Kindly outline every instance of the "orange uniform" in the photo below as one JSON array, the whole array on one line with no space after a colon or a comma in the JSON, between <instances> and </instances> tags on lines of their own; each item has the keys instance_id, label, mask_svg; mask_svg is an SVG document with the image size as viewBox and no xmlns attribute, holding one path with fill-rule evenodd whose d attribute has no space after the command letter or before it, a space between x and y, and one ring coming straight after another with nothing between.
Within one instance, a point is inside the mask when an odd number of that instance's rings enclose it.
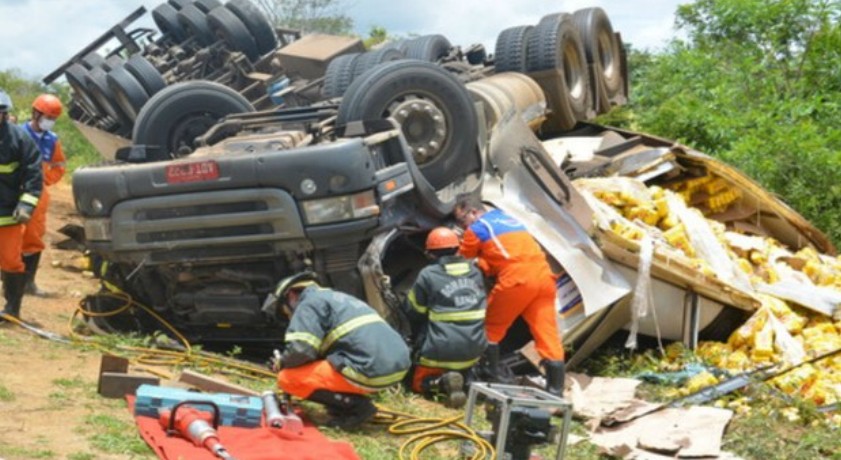
<instances>
[{"instance_id":1,"label":"orange uniform","mask_svg":"<svg viewBox=\"0 0 841 460\"><path fill-rule=\"evenodd\" d=\"M466 229L459 252L466 257L477 257L479 266L487 276L495 277L496 282L489 296L486 320L486 330L489 343L500 343L517 317L522 316L528 325L536 344L536 349L543 359L564 361L564 353L557 324L555 277L541 248L522 223L499 210L492 210L484 214Z\"/></svg>"},{"instance_id":2,"label":"orange uniform","mask_svg":"<svg viewBox=\"0 0 841 460\"><path fill-rule=\"evenodd\" d=\"M43 187L38 206L34 210L32 217L26 226L23 238L23 254L41 253L45 248L43 238L46 232L46 219L49 201L48 187L60 181L65 173L65 157L59 140L55 133L49 131L38 133L31 127L31 123L27 122L21 126L35 142L41 154L43 178Z\"/></svg>"}]
</instances>

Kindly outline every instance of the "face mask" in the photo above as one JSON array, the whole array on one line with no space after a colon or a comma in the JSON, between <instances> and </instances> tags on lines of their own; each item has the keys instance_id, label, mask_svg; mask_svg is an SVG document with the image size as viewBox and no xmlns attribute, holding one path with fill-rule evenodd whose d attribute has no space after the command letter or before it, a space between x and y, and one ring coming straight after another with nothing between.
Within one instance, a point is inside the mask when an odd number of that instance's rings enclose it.
<instances>
[{"instance_id":1,"label":"face mask","mask_svg":"<svg viewBox=\"0 0 841 460\"><path fill-rule=\"evenodd\" d=\"M38 122L39 127L43 131L50 131L54 126L56 122L56 120L45 118L47 117L42 117Z\"/></svg>"}]
</instances>

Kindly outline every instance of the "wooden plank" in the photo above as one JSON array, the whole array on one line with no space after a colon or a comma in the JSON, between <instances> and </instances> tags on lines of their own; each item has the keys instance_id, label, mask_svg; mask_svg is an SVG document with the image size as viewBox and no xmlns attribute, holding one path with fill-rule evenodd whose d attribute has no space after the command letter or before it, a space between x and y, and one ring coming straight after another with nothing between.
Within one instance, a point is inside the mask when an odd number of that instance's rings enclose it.
<instances>
[{"instance_id":1,"label":"wooden plank","mask_svg":"<svg viewBox=\"0 0 841 460\"><path fill-rule=\"evenodd\" d=\"M221 379L215 378L190 370L183 370L179 378L179 382L186 383L207 392L216 392L245 395L248 396L260 396L259 392L226 381Z\"/></svg>"}]
</instances>

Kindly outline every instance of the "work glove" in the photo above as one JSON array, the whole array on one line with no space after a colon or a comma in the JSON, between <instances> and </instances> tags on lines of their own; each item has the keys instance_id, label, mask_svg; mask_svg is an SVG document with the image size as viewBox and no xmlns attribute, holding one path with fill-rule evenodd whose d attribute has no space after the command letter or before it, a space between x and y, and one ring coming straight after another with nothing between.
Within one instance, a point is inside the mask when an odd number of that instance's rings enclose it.
<instances>
[{"instance_id":1,"label":"work glove","mask_svg":"<svg viewBox=\"0 0 841 460\"><path fill-rule=\"evenodd\" d=\"M273 372L279 372L282 368L281 354L279 350L275 349L274 348L272 357L269 359L268 366Z\"/></svg>"},{"instance_id":2,"label":"work glove","mask_svg":"<svg viewBox=\"0 0 841 460\"><path fill-rule=\"evenodd\" d=\"M30 221L34 208L32 205L23 202L19 202L14 210L12 215L13 219L19 223L24 224Z\"/></svg>"}]
</instances>

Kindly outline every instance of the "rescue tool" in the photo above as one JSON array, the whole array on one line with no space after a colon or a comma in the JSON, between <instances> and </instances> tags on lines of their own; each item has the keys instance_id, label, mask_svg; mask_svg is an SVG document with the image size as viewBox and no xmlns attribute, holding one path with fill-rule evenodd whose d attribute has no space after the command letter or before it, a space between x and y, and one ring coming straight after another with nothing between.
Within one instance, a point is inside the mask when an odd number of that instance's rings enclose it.
<instances>
[{"instance_id":1,"label":"rescue tool","mask_svg":"<svg viewBox=\"0 0 841 460\"><path fill-rule=\"evenodd\" d=\"M165 429L168 436L178 435L200 447L204 447L211 451L218 457L224 460L235 460L220 442L217 430L220 418L220 412L217 405L208 401L184 401L177 404L170 409L161 409L159 420L161 426ZM190 405L204 405L212 408L213 414L194 408Z\"/></svg>"},{"instance_id":2,"label":"rescue tool","mask_svg":"<svg viewBox=\"0 0 841 460\"><path fill-rule=\"evenodd\" d=\"M272 391L266 391L260 396L263 402L266 424L270 427L284 430L294 434L303 435L303 420L295 413L291 403L291 399L288 395L284 396L282 403L278 401L276 394Z\"/></svg>"}]
</instances>

